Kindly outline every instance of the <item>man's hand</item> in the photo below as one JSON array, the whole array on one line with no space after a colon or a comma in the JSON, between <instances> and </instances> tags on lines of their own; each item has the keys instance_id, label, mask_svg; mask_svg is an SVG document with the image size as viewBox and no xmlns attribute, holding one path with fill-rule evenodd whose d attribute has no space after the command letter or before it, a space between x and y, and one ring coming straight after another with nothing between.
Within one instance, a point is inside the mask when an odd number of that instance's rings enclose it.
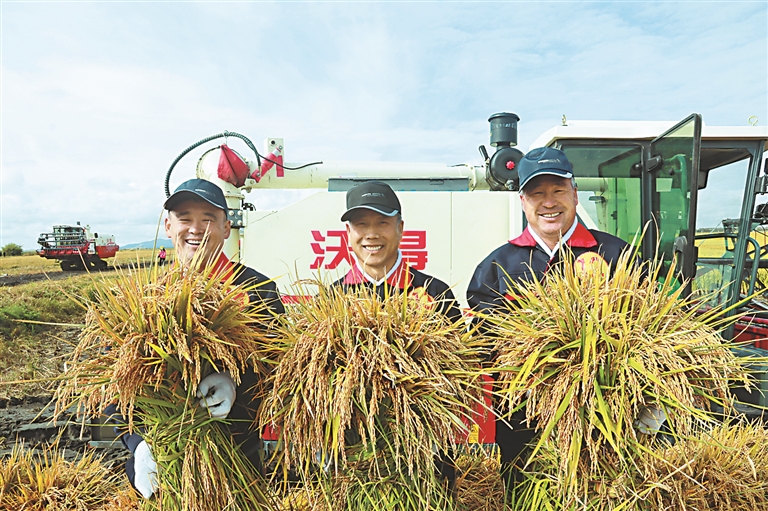
<instances>
[{"instance_id":1,"label":"man's hand","mask_svg":"<svg viewBox=\"0 0 768 511\"><path fill-rule=\"evenodd\" d=\"M200 404L207 409L212 417L217 418L226 418L232 409L236 395L236 387L234 382L230 375L226 373L213 373L202 380L198 387L197 396L200 400Z\"/></svg>"},{"instance_id":2,"label":"man's hand","mask_svg":"<svg viewBox=\"0 0 768 511\"><path fill-rule=\"evenodd\" d=\"M141 441L136 448L134 455L134 469L135 473L134 480L134 486L142 495L145 499L149 499L157 489L157 469L156 464L149 447L145 441Z\"/></svg>"},{"instance_id":3,"label":"man's hand","mask_svg":"<svg viewBox=\"0 0 768 511\"><path fill-rule=\"evenodd\" d=\"M658 432L667 419L666 413L660 408L654 405L650 405L643 408L634 423L635 428L640 432L644 434L654 434Z\"/></svg>"}]
</instances>

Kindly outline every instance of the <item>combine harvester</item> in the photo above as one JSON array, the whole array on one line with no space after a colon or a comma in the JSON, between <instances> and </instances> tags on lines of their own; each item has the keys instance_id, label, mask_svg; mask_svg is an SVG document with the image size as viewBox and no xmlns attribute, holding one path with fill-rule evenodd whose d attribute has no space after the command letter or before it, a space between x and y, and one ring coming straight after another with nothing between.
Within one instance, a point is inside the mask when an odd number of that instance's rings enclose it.
<instances>
[{"instance_id":1,"label":"combine harvester","mask_svg":"<svg viewBox=\"0 0 768 511\"><path fill-rule=\"evenodd\" d=\"M516 148L518 116L508 112L490 116L490 145L496 150L489 156L484 145L479 147L483 162L458 165L382 162L286 163L283 138L267 138L263 157L246 136L228 131L199 141L182 152L167 172L164 189L169 196L172 173L180 159L196 148L222 138L241 138L253 153L246 158L224 145L209 148L197 162L196 175L220 185L227 198L233 229L224 249L229 257L277 278L281 291L290 293L292 281L326 275L329 280L346 273L352 259L341 214L345 209L345 192L359 182L376 179L389 183L401 198L405 223L402 251L409 264L449 283L465 307L465 289L476 265L492 250L521 233L525 221L520 204L516 166L524 153ZM753 237L753 233L768 224L768 206L756 203L759 195L768 193L768 180L764 164L768 142L768 130L765 126L705 127L699 114L693 114L680 122L565 121L542 134L530 147L552 146L563 150L573 164L579 191L579 220L587 226L609 232L629 242L639 239L641 256L647 260L659 255L668 263L675 259L686 294L714 292L707 306L729 306L768 284L758 269L768 267L768 244ZM737 185L737 179L743 188L738 219L724 220L724 228L700 234L696 211L718 205L699 203L710 183L727 182ZM753 343L756 348L768 348L768 306L761 300L755 300L731 314L746 314L723 336ZM247 192L258 189L311 189L318 192L278 211L260 211L247 201ZM748 402L765 405L768 383L763 379L760 390L741 398ZM493 442L492 421L480 432L480 443ZM716 256L698 252L701 245L715 246ZM191 169L173 180L177 182L191 178ZM710 194L710 199L723 201L722 195Z\"/></svg>"},{"instance_id":2,"label":"combine harvester","mask_svg":"<svg viewBox=\"0 0 768 511\"><path fill-rule=\"evenodd\" d=\"M54 225L52 233L43 233L39 235L37 243L42 247L36 251L42 258L59 260L62 271L86 270L85 268L102 270L107 268L107 259L115 256L120 247L116 243L113 235L100 235L96 233L92 233L89 225L81 226L79 221L76 225Z\"/></svg>"}]
</instances>

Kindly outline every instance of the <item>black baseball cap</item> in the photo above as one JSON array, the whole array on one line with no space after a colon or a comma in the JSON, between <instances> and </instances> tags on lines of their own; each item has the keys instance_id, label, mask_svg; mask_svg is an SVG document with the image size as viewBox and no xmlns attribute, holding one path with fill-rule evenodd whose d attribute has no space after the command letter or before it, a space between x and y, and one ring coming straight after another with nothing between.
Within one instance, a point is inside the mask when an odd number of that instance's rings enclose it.
<instances>
[{"instance_id":1,"label":"black baseball cap","mask_svg":"<svg viewBox=\"0 0 768 511\"><path fill-rule=\"evenodd\" d=\"M223 191L218 186L207 180L201 179L191 179L179 185L171 196L165 201L164 208L171 212L178 203L194 196L201 198L218 208L226 212L228 208Z\"/></svg>"},{"instance_id":2,"label":"black baseball cap","mask_svg":"<svg viewBox=\"0 0 768 511\"><path fill-rule=\"evenodd\" d=\"M372 210L386 216L391 217L401 212L401 206L398 198L395 193L389 185L380 181L368 181L355 186L348 191L346 197L347 210L341 218L341 221L347 221L351 216L352 212L358 209L367 209Z\"/></svg>"},{"instance_id":3,"label":"black baseball cap","mask_svg":"<svg viewBox=\"0 0 768 511\"><path fill-rule=\"evenodd\" d=\"M523 187L534 177L541 175L553 175L564 178L573 178L573 167L563 152L557 149L549 147L532 149L521 159L517 166L519 181L519 190L522 191Z\"/></svg>"}]
</instances>

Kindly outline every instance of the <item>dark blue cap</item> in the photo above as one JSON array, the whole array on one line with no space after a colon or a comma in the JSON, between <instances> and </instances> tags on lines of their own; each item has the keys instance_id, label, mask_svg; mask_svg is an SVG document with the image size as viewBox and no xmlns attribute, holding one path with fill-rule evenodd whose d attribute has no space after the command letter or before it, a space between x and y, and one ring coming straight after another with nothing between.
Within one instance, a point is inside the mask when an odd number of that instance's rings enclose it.
<instances>
[{"instance_id":1,"label":"dark blue cap","mask_svg":"<svg viewBox=\"0 0 768 511\"><path fill-rule=\"evenodd\" d=\"M573 169L571 164L564 153L558 149L547 147L530 150L520 161L517 167L519 179L519 190L522 190L526 183L534 177L541 175L553 175L564 178L573 178Z\"/></svg>"},{"instance_id":2,"label":"dark blue cap","mask_svg":"<svg viewBox=\"0 0 768 511\"><path fill-rule=\"evenodd\" d=\"M165 201L164 208L171 212L177 204L194 196L201 198L218 208L226 212L228 208L223 191L216 185L209 181L202 179L191 179L179 185L171 196Z\"/></svg>"}]
</instances>

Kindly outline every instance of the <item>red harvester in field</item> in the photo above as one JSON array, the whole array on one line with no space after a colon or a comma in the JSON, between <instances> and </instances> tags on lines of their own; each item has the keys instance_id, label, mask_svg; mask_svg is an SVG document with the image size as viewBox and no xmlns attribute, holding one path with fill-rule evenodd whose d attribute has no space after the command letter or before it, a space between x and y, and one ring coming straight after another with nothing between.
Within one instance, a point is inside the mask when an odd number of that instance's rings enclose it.
<instances>
[{"instance_id":1,"label":"red harvester in field","mask_svg":"<svg viewBox=\"0 0 768 511\"><path fill-rule=\"evenodd\" d=\"M40 234L37 242L42 247L36 251L41 257L59 260L63 271L83 270L87 267L94 269L105 269L107 265L106 259L114 257L119 248L114 239L114 235L104 235L100 236L96 233L91 233L90 226L81 226L78 221L77 225L54 225L53 232Z\"/></svg>"}]
</instances>

